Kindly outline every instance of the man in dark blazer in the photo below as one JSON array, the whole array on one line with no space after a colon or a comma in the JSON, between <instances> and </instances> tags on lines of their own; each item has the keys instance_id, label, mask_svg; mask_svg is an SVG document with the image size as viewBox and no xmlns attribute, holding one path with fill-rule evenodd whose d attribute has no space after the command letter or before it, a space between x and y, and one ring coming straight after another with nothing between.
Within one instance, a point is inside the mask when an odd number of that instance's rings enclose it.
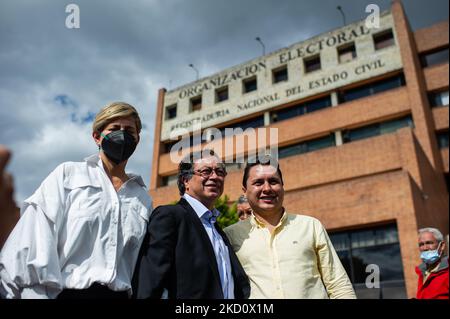
<instances>
[{"instance_id":1,"label":"man in dark blazer","mask_svg":"<svg viewBox=\"0 0 450 319\"><path fill-rule=\"evenodd\" d=\"M220 299L239 299L248 298L250 291L249 281L232 248L228 239L215 221L219 213L214 207L215 200L220 197L223 192L226 171L225 166L213 151L205 150L190 155L179 164L178 177L178 188L182 197L177 204L157 207L151 215L148 226L147 234L142 245L133 278L133 292L135 298Z\"/></svg>"}]
</instances>

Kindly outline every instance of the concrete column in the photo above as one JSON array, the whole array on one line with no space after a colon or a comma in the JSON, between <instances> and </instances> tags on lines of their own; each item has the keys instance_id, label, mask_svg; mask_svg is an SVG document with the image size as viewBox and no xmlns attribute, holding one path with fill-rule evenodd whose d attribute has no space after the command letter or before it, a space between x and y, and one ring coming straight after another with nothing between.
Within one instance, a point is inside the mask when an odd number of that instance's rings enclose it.
<instances>
[{"instance_id":1,"label":"concrete column","mask_svg":"<svg viewBox=\"0 0 450 319\"><path fill-rule=\"evenodd\" d=\"M335 138L336 147L337 146L339 146L343 144L343 140L342 133L341 131L336 131L334 132Z\"/></svg>"},{"instance_id":2,"label":"concrete column","mask_svg":"<svg viewBox=\"0 0 450 319\"><path fill-rule=\"evenodd\" d=\"M162 122L164 114L163 112L166 89L163 88L158 91L158 98L156 114L156 118L154 138L153 152L153 156L151 172L150 185L150 189L156 189L161 181L161 179L158 174L159 170L159 157L161 154L162 143L161 142L161 132Z\"/></svg>"},{"instance_id":3,"label":"concrete column","mask_svg":"<svg viewBox=\"0 0 450 319\"><path fill-rule=\"evenodd\" d=\"M343 144L343 142L342 131L339 130L334 132L336 146L339 146ZM331 94L331 99L332 107L335 107L339 105L338 94L338 92L337 91L333 91Z\"/></svg>"},{"instance_id":4,"label":"concrete column","mask_svg":"<svg viewBox=\"0 0 450 319\"><path fill-rule=\"evenodd\" d=\"M270 112L265 112L264 115L264 125L267 126L271 124L270 116Z\"/></svg>"},{"instance_id":5,"label":"concrete column","mask_svg":"<svg viewBox=\"0 0 450 319\"><path fill-rule=\"evenodd\" d=\"M332 107L334 107L338 105L339 104L338 99L338 95L337 91L333 91L331 94L331 99Z\"/></svg>"}]
</instances>

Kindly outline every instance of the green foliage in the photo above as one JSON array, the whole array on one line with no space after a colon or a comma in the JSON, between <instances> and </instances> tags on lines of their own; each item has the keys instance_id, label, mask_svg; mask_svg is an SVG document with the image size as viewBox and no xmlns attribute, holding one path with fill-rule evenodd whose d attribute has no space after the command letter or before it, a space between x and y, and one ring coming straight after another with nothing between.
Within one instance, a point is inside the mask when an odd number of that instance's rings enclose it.
<instances>
[{"instance_id":1,"label":"green foliage","mask_svg":"<svg viewBox=\"0 0 450 319\"><path fill-rule=\"evenodd\" d=\"M217 219L217 224L223 229L228 226L238 222L237 210L236 203L232 204L231 207L228 204L229 198L226 194L217 200L215 204L215 208L221 212L220 216Z\"/></svg>"}]
</instances>

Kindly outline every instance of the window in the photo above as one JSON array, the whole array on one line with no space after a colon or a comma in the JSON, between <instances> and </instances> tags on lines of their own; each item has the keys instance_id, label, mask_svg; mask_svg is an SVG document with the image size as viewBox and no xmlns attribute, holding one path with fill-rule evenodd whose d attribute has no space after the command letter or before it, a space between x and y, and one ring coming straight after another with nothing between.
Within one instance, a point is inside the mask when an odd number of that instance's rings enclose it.
<instances>
[{"instance_id":1,"label":"window","mask_svg":"<svg viewBox=\"0 0 450 319\"><path fill-rule=\"evenodd\" d=\"M414 124L411 116L409 114L408 116L393 120L374 124L350 130L344 131L343 134L343 139L344 143L347 143L368 138L394 132L400 129L405 127L409 127L413 128Z\"/></svg>"},{"instance_id":2,"label":"window","mask_svg":"<svg viewBox=\"0 0 450 319\"><path fill-rule=\"evenodd\" d=\"M329 236L338 255L354 287L358 298L363 299L376 299L380 298L395 299L406 298L406 293L404 280L403 267L401 258L397 227L395 224L384 226L352 231L332 233ZM367 288L365 283L367 276L366 267L371 264L378 265L380 272L380 288Z\"/></svg>"},{"instance_id":3,"label":"window","mask_svg":"<svg viewBox=\"0 0 450 319\"><path fill-rule=\"evenodd\" d=\"M433 107L444 106L448 106L449 104L449 92L447 89L447 91L432 93L428 94L430 106Z\"/></svg>"},{"instance_id":4,"label":"window","mask_svg":"<svg viewBox=\"0 0 450 319\"><path fill-rule=\"evenodd\" d=\"M285 147L279 149L279 159L300 154L302 154L318 150L329 147L335 146L335 138L333 133L328 136L308 141L302 142L298 144L292 145Z\"/></svg>"},{"instance_id":5,"label":"window","mask_svg":"<svg viewBox=\"0 0 450 319\"><path fill-rule=\"evenodd\" d=\"M339 47L338 49L339 63L343 63L348 62L356 58L357 57L355 45L356 44L352 43Z\"/></svg>"},{"instance_id":6,"label":"window","mask_svg":"<svg viewBox=\"0 0 450 319\"><path fill-rule=\"evenodd\" d=\"M277 83L287 81L288 79L288 71L287 66L283 66L283 67L273 70L273 83Z\"/></svg>"},{"instance_id":7,"label":"window","mask_svg":"<svg viewBox=\"0 0 450 319\"><path fill-rule=\"evenodd\" d=\"M175 175L165 176L162 177L162 186L169 186L176 185L177 183L178 176L176 173Z\"/></svg>"},{"instance_id":8,"label":"window","mask_svg":"<svg viewBox=\"0 0 450 319\"><path fill-rule=\"evenodd\" d=\"M446 48L440 48L436 50L429 52L424 53L420 55L420 59L421 61L422 67L428 67L430 66L449 62L449 47L444 47Z\"/></svg>"},{"instance_id":9,"label":"window","mask_svg":"<svg viewBox=\"0 0 450 319\"><path fill-rule=\"evenodd\" d=\"M400 75L378 81L358 87L341 91L339 95L339 102L342 103L347 102L369 96L386 91L400 87L405 85L405 80L403 75L404 74Z\"/></svg>"},{"instance_id":10,"label":"window","mask_svg":"<svg viewBox=\"0 0 450 319\"><path fill-rule=\"evenodd\" d=\"M227 86L220 88L216 89L215 93L216 97L215 102L216 100L216 104L217 103L228 100L229 97L228 86Z\"/></svg>"},{"instance_id":11,"label":"window","mask_svg":"<svg viewBox=\"0 0 450 319\"><path fill-rule=\"evenodd\" d=\"M256 76L255 76L248 79L243 80L243 93L247 93L258 90L257 89L257 80Z\"/></svg>"},{"instance_id":12,"label":"window","mask_svg":"<svg viewBox=\"0 0 450 319\"><path fill-rule=\"evenodd\" d=\"M437 133L437 138L438 144L440 149L447 148L449 148L449 132L447 131L443 131L445 132L441 132Z\"/></svg>"},{"instance_id":13,"label":"window","mask_svg":"<svg viewBox=\"0 0 450 319\"><path fill-rule=\"evenodd\" d=\"M192 112L196 111L201 110L202 106L202 98L203 97L199 96L191 99L190 102L191 107L190 112Z\"/></svg>"},{"instance_id":14,"label":"window","mask_svg":"<svg viewBox=\"0 0 450 319\"><path fill-rule=\"evenodd\" d=\"M311 57L304 60L304 63L305 73L308 73L322 69L321 68L321 64L320 55L316 55L316 56Z\"/></svg>"},{"instance_id":15,"label":"window","mask_svg":"<svg viewBox=\"0 0 450 319\"><path fill-rule=\"evenodd\" d=\"M246 120L241 122L228 125L226 127L220 128L218 129L221 131L222 137L225 137L226 129L227 128L231 129L240 128L244 131L248 128L254 128L263 127L264 125L264 117L262 116L258 116L258 117Z\"/></svg>"},{"instance_id":16,"label":"window","mask_svg":"<svg viewBox=\"0 0 450 319\"><path fill-rule=\"evenodd\" d=\"M177 143L179 142L177 141L172 141L168 142L164 143L164 144L163 148L165 153L170 153L172 147Z\"/></svg>"},{"instance_id":17,"label":"window","mask_svg":"<svg viewBox=\"0 0 450 319\"><path fill-rule=\"evenodd\" d=\"M394 35L393 34L392 29L390 29L373 35L375 50L379 50L388 47L395 45Z\"/></svg>"},{"instance_id":18,"label":"window","mask_svg":"<svg viewBox=\"0 0 450 319\"><path fill-rule=\"evenodd\" d=\"M272 113L271 117L273 122L277 122L308 113L314 112L324 108L331 107L331 98L328 94L328 96L299 104L297 104L288 108L277 111Z\"/></svg>"},{"instance_id":19,"label":"window","mask_svg":"<svg viewBox=\"0 0 450 319\"><path fill-rule=\"evenodd\" d=\"M175 118L177 114L177 104L173 104L175 105L168 106L166 109L166 113L165 118L166 120Z\"/></svg>"}]
</instances>

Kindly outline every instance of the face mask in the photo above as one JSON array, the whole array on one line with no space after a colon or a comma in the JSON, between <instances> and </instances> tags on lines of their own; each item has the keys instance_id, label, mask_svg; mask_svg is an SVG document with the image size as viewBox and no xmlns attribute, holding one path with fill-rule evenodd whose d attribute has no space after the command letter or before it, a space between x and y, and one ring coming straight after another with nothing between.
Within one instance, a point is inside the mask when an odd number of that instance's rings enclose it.
<instances>
[{"instance_id":1,"label":"face mask","mask_svg":"<svg viewBox=\"0 0 450 319\"><path fill-rule=\"evenodd\" d=\"M439 244L437 249L435 250L430 250L421 252L420 258L421 258L423 262L429 265L431 265L438 261L440 258L439 250L440 244Z\"/></svg>"},{"instance_id":2,"label":"face mask","mask_svg":"<svg viewBox=\"0 0 450 319\"><path fill-rule=\"evenodd\" d=\"M105 154L110 160L116 164L118 164L128 159L133 153L137 145L134 139L133 135L125 131L117 130L105 135L102 133L100 135L104 137L101 144L101 148Z\"/></svg>"}]
</instances>

